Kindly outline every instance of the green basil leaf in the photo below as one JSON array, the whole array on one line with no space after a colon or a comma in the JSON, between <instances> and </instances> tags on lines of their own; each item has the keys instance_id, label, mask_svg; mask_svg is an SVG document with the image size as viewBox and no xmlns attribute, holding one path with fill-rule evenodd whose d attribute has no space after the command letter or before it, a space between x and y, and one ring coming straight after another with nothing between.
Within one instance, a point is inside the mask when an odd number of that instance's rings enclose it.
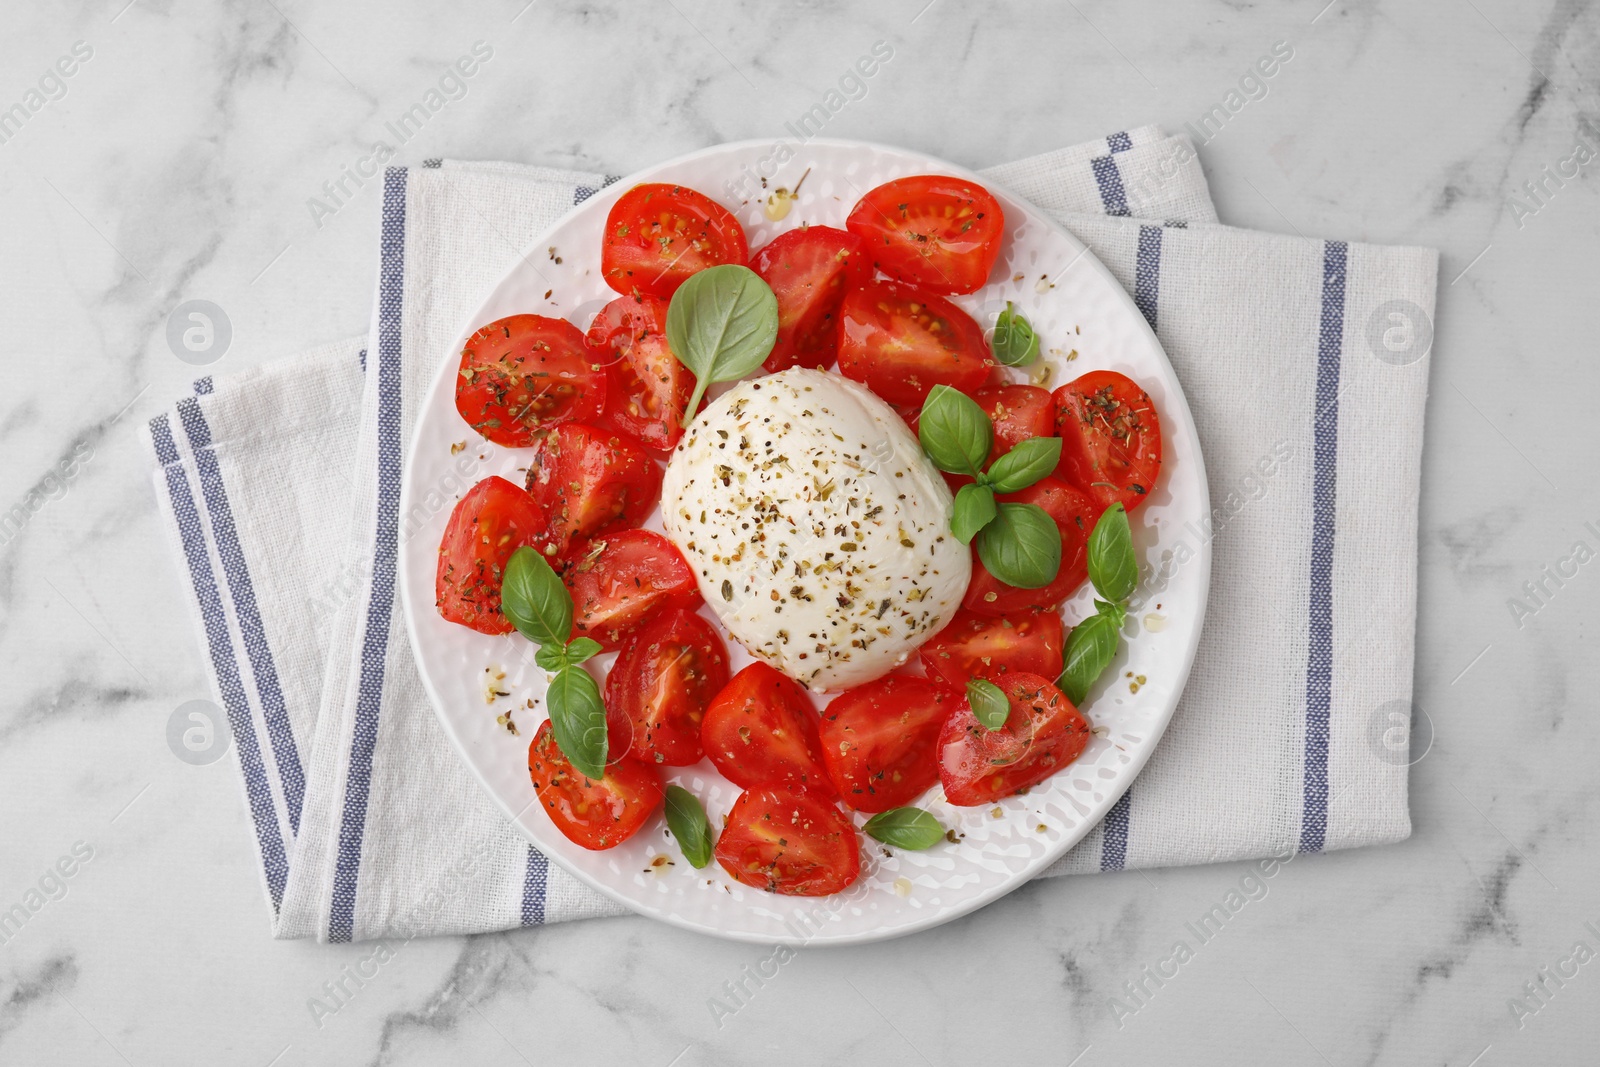
<instances>
[{"instance_id":1,"label":"green basil leaf","mask_svg":"<svg viewBox=\"0 0 1600 1067\"><path fill-rule=\"evenodd\" d=\"M578 637L569 642L564 651L565 663L575 666L584 662L601 652L602 648L599 642L587 637Z\"/></svg>"},{"instance_id":2,"label":"green basil leaf","mask_svg":"<svg viewBox=\"0 0 1600 1067\"><path fill-rule=\"evenodd\" d=\"M1061 562L1061 532L1049 515L1035 504L1003 503L998 505L996 518L981 530L977 538L979 557L992 576L1009 586L1027 589L1041 588L1057 578Z\"/></svg>"},{"instance_id":3,"label":"green basil leaf","mask_svg":"<svg viewBox=\"0 0 1600 1067\"><path fill-rule=\"evenodd\" d=\"M714 843L709 822L700 801L689 791L677 785L669 785L665 792L665 813L668 826L687 861L696 869L707 867L712 856Z\"/></svg>"},{"instance_id":4,"label":"green basil leaf","mask_svg":"<svg viewBox=\"0 0 1600 1067\"><path fill-rule=\"evenodd\" d=\"M972 476L978 475L987 463L993 441L993 426L988 416L975 401L951 387L942 384L934 386L925 400L918 422L920 440L924 450L938 468L947 472Z\"/></svg>"},{"instance_id":5,"label":"green basil leaf","mask_svg":"<svg viewBox=\"0 0 1600 1067\"><path fill-rule=\"evenodd\" d=\"M995 357L1001 364L1009 366L1022 366L1033 362L1039 355L1039 340L1029 321L1016 311L1012 302L1008 301L1005 310L998 316L991 340L991 348Z\"/></svg>"},{"instance_id":6,"label":"green basil leaf","mask_svg":"<svg viewBox=\"0 0 1600 1067\"><path fill-rule=\"evenodd\" d=\"M1114 620L1114 625L1120 630L1126 618L1126 611L1123 605L1119 603L1108 602L1097 598L1093 603L1096 610L1099 614L1109 616Z\"/></svg>"},{"instance_id":7,"label":"green basil leaf","mask_svg":"<svg viewBox=\"0 0 1600 1067\"><path fill-rule=\"evenodd\" d=\"M997 507L993 491L985 486L973 484L964 486L956 493L951 525L954 536L964 544L970 543L975 534L996 517Z\"/></svg>"},{"instance_id":8,"label":"green basil leaf","mask_svg":"<svg viewBox=\"0 0 1600 1067\"><path fill-rule=\"evenodd\" d=\"M552 673L560 670L569 664L565 647L559 644L552 643L538 645L535 655L535 661L540 668Z\"/></svg>"},{"instance_id":9,"label":"green basil leaf","mask_svg":"<svg viewBox=\"0 0 1600 1067\"><path fill-rule=\"evenodd\" d=\"M566 666L559 670L550 681L546 696L552 727L558 747L577 771L592 780L598 781L604 777L608 746L605 711L598 686L593 676L579 666Z\"/></svg>"},{"instance_id":10,"label":"green basil leaf","mask_svg":"<svg viewBox=\"0 0 1600 1067\"><path fill-rule=\"evenodd\" d=\"M1108 508L1099 518L1088 539L1087 550L1088 574L1095 588L1103 598L1114 603L1123 601L1130 597L1138 583L1138 566L1133 547L1128 519L1123 504L1117 503Z\"/></svg>"},{"instance_id":11,"label":"green basil leaf","mask_svg":"<svg viewBox=\"0 0 1600 1067\"><path fill-rule=\"evenodd\" d=\"M906 850L926 850L945 838L945 829L931 813L915 807L900 807L876 814L865 823L863 828L868 835L885 844Z\"/></svg>"},{"instance_id":12,"label":"green basil leaf","mask_svg":"<svg viewBox=\"0 0 1600 1067\"><path fill-rule=\"evenodd\" d=\"M507 617L524 636L541 645L565 646L571 632L573 609L570 593L540 552L533 548L525 546L516 550L507 562L502 583L502 608Z\"/></svg>"},{"instance_id":13,"label":"green basil leaf","mask_svg":"<svg viewBox=\"0 0 1600 1067\"><path fill-rule=\"evenodd\" d=\"M696 385L686 412L685 424L692 418L709 384L736 380L754 371L769 355L776 341L779 319L777 300L771 288L752 270L734 263L708 267L690 276L672 296L667 317L667 341L674 356L696 376Z\"/></svg>"},{"instance_id":14,"label":"green basil leaf","mask_svg":"<svg viewBox=\"0 0 1600 1067\"><path fill-rule=\"evenodd\" d=\"M1032 485L1055 470L1060 460L1062 439L1053 437L1025 439L993 463L988 472L988 479L996 493L1013 493Z\"/></svg>"},{"instance_id":15,"label":"green basil leaf","mask_svg":"<svg viewBox=\"0 0 1600 1067\"><path fill-rule=\"evenodd\" d=\"M1063 670L1057 682L1058 686L1074 705L1081 705L1089 690L1115 656L1120 641L1120 623L1114 616L1106 613L1098 613L1087 618L1072 629L1065 642Z\"/></svg>"},{"instance_id":16,"label":"green basil leaf","mask_svg":"<svg viewBox=\"0 0 1600 1067\"><path fill-rule=\"evenodd\" d=\"M995 730L1004 726L1010 714L1010 703L1004 692L998 685L983 679L973 678L968 681L966 691L969 704L980 724L988 730Z\"/></svg>"}]
</instances>

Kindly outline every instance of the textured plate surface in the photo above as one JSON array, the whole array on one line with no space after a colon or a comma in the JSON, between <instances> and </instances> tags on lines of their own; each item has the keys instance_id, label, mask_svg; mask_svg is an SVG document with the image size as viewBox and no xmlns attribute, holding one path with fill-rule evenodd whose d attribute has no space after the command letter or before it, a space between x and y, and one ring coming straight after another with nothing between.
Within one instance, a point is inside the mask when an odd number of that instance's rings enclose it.
<instances>
[{"instance_id":1,"label":"textured plate surface","mask_svg":"<svg viewBox=\"0 0 1600 1067\"><path fill-rule=\"evenodd\" d=\"M799 147L769 184L790 186L810 169L786 218L774 222L752 178L746 203L731 195L729 182L758 173L774 147L765 141L723 145L664 163L610 186L576 208L537 241L485 300L450 350L437 354L441 368L423 404L405 468L402 514L442 486L459 486L452 444L468 441L477 479L497 473L521 484L529 452L479 442L454 409L454 383L462 344L479 325L518 312L568 318L583 330L596 311L615 296L600 279L599 252L605 216L621 192L642 181L674 181L701 190L732 209L746 229L752 251L801 222L841 227L858 197L881 182L916 173L949 173L978 180L1000 200L1006 216L1005 243L988 287L954 299L987 328L1009 299L1034 323L1054 387L1092 369L1117 369L1139 380L1156 403L1165 435L1164 470L1148 502L1133 517L1135 543L1146 575L1164 570L1162 591L1132 615L1118 659L1086 703L1094 732L1084 756L1054 777L993 807L961 808L948 805L937 786L919 802L962 837L922 853L886 851L863 835L863 876L847 892L827 898L781 898L734 883L716 863L696 872L683 860L659 819L622 846L596 854L569 843L536 805L526 768L526 747L543 717L544 672L533 663L533 645L516 635L490 638L442 620L434 609L434 572L448 506L402 542L401 585L406 615L421 674L441 721L468 766L527 839L574 875L641 914L717 936L762 943L856 943L903 935L965 914L1020 886L1079 842L1125 791L1150 755L1174 711L1197 647L1209 582L1209 545L1177 569L1169 565L1185 522L1203 522L1209 509L1204 470L1186 402L1163 350L1128 294L1080 242L1026 203L964 169L917 153L869 144L818 139ZM690 768L667 768L667 776L700 796L717 828L740 791L704 762ZM1063 610L1069 625L1092 612L1087 585ZM486 670L506 675L497 685L511 696L486 703ZM496 723L497 713L515 708L520 737ZM751 659L730 640L732 670ZM657 853L676 862L651 869ZM660 531L659 511L645 526ZM1135 692L1128 674L1146 679Z\"/></svg>"}]
</instances>

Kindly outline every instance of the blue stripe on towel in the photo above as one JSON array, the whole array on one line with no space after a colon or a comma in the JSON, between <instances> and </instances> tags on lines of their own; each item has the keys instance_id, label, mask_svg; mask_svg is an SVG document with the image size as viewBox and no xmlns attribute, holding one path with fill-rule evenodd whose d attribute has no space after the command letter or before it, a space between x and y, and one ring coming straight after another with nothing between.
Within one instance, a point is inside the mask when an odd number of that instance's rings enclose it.
<instances>
[{"instance_id":1,"label":"blue stripe on towel","mask_svg":"<svg viewBox=\"0 0 1600 1067\"><path fill-rule=\"evenodd\" d=\"M1091 167L1095 176L1106 213L1113 216L1131 216L1128 205L1119 170L1112 156L1104 156L1091 160Z\"/></svg>"},{"instance_id":2,"label":"blue stripe on towel","mask_svg":"<svg viewBox=\"0 0 1600 1067\"><path fill-rule=\"evenodd\" d=\"M1131 788L1118 799L1106 816L1102 829L1102 851L1100 869L1104 871L1124 870L1131 813Z\"/></svg>"},{"instance_id":3,"label":"blue stripe on towel","mask_svg":"<svg viewBox=\"0 0 1600 1067\"><path fill-rule=\"evenodd\" d=\"M1336 531L1339 396L1345 308L1347 243L1330 241L1325 243L1314 421L1314 484L1312 546L1310 568L1308 660L1306 678L1306 707L1302 826L1299 847L1300 852L1319 852L1324 847L1327 823L1329 732L1333 646L1333 597L1331 585Z\"/></svg>"},{"instance_id":4,"label":"blue stripe on towel","mask_svg":"<svg viewBox=\"0 0 1600 1067\"><path fill-rule=\"evenodd\" d=\"M371 582L361 657L357 705L347 771L329 922L329 941L346 943L352 939L364 829L381 706L395 592L401 464L401 376L407 169L399 167L386 169L381 243L378 328L377 500Z\"/></svg>"},{"instance_id":5,"label":"blue stripe on towel","mask_svg":"<svg viewBox=\"0 0 1600 1067\"><path fill-rule=\"evenodd\" d=\"M1113 153L1125 152L1133 147L1131 139L1126 131L1118 131L1107 136L1108 149Z\"/></svg>"},{"instance_id":6,"label":"blue stripe on towel","mask_svg":"<svg viewBox=\"0 0 1600 1067\"><path fill-rule=\"evenodd\" d=\"M1140 226L1136 256L1134 298L1136 305L1153 331L1157 328L1162 258L1162 228L1158 226ZM1131 818L1132 792L1131 788L1119 798L1107 815L1103 824L1101 870L1124 869Z\"/></svg>"},{"instance_id":7,"label":"blue stripe on towel","mask_svg":"<svg viewBox=\"0 0 1600 1067\"><path fill-rule=\"evenodd\" d=\"M279 910L289 871L285 844L251 716L248 701L239 673L226 617L207 552L204 528L165 415L153 418L149 424L158 460L163 467L171 504L206 635L208 649L237 749L270 897L275 915Z\"/></svg>"},{"instance_id":8,"label":"blue stripe on towel","mask_svg":"<svg viewBox=\"0 0 1600 1067\"><path fill-rule=\"evenodd\" d=\"M528 849L521 906L521 925L525 927L539 925L545 923L545 907L548 882L548 859L531 844Z\"/></svg>"},{"instance_id":9,"label":"blue stripe on towel","mask_svg":"<svg viewBox=\"0 0 1600 1067\"><path fill-rule=\"evenodd\" d=\"M304 774L274 662L258 607L248 565L237 535L230 504L208 424L195 397L181 399L176 408L193 453L217 551L233 602L235 619L247 653L292 832L297 835L305 788Z\"/></svg>"},{"instance_id":10,"label":"blue stripe on towel","mask_svg":"<svg viewBox=\"0 0 1600 1067\"><path fill-rule=\"evenodd\" d=\"M1158 302L1159 296L1163 229L1158 226L1141 226L1139 233L1134 297L1136 305L1154 331L1157 327Z\"/></svg>"},{"instance_id":11,"label":"blue stripe on towel","mask_svg":"<svg viewBox=\"0 0 1600 1067\"><path fill-rule=\"evenodd\" d=\"M211 395L214 391L214 384L211 376L204 376L195 380L193 384L193 392L197 395Z\"/></svg>"}]
</instances>

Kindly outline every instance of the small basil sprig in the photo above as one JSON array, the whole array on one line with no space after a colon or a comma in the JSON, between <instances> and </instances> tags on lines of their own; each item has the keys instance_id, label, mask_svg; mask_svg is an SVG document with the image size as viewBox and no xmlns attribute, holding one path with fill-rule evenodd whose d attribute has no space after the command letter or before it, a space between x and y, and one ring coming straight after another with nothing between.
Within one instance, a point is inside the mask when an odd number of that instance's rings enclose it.
<instances>
[{"instance_id":1,"label":"small basil sprig","mask_svg":"<svg viewBox=\"0 0 1600 1067\"><path fill-rule=\"evenodd\" d=\"M1120 632L1126 618L1127 602L1137 586L1138 568L1126 512L1122 504L1118 502L1101 515L1089 537L1087 555L1089 577L1101 598L1095 601L1096 613L1074 627L1065 641L1063 670L1057 682L1058 686L1075 705L1081 704L1091 687L1115 657L1120 641Z\"/></svg>"},{"instance_id":2,"label":"small basil sprig","mask_svg":"<svg viewBox=\"0 0 1600 1067\"><path fill-rule=\"evenodd\" d=\"M964 544L978 538L978 552L986 568L1003 583L1020 588L1040 588L1052 582L1060 569L1060 533L1048 514L1034 504L998 503L995 495L1018 492L1050 474L1059 463L1062 443L1059 438L1031 438L1021 442L983 470L993 446L993 424L975 400L942 383L929 392L918 420L919 438L927 455L942 471L972 477L975 481L957 491L951 522L953 534Z\"/></svg>"},{"instance_id":3,"label":"small basil sprig","mask_svg":"<svg viewBox=\"0 0 1600 1067\"><path fill-rule=\"evenodd\" d=\"M975 678L969 680L966 689L969 705L981 725L987 730L996 730L1004 726L1010 715L1010 702L1003 690L997 685L985 679Z\"/></svg>"},{"instance_id":4,"label":"small basil sprig","mask_svg":"<svg viewBox=\"0 0 1600 1067\"><path fill-rule=\"evenodd\" d=\"M690 423L709 384L736 380L754 371L769 355L776 341L779 319L776 297L769 286L752 269L734 264L724 264L703 269L690 276L675 292L669 305L666 330L669 347L676 358L696 376L696 385L685 412L684 425Z\"/></svg>"},{"instance_id":5,"label":"small basil sprig","mask_svg":"<svg viewBox=\"0 0 1600 1067\"><path fill-rule=\"evenodd\" d=\"M711 860L714 844L710 825L701 803L692 793L678 785L669 785L665 792L665 811L668 827L688 862L696 869L704 868Z\"/></svg>"},{"instance_id":6,"label":"small basil sprig","mask_svg":"<svg viewBox=\"0 0 1600 1067\"><path fill-rule=\"evenodd\" d=\"M1029 321L1016 311L1012 302L1007 301L1005 309L999 314L991 339L991 349L996 359L1002 364L1008 366L1023 366L1031 363L1038 357L1040 345L1039 340Z\"/></svg>"},{"instance_id":7,"label":"small basil sprig","mask_svg":"<svg viewBox=\"0 0 1600 1067\"><path fill-rule=\"evenodd\" d=\"M945 829L931 813L915 807L900 807L873 815L862 827L868 835L883 843L906 850L924 850L938 843L945 835Z\"/></svg>"},{"instance_id":8,"label":"small basil sprig","mask_svg":"<svg viewBox=\"0 0 1600 1067\"><path fill-rule=\"evenodd\" d=\"M501 598L503 612L521 634L538 644L535 663L552 674L545 697L557 745L576 771L595 781L604 777L608 745L604 707L596 680L581 664L602 650L598 642L586 637L571 638L573 606L569 591L538 550L526 546L517 549L507 562L503 578Z\"/></svg>"}]
</instances>

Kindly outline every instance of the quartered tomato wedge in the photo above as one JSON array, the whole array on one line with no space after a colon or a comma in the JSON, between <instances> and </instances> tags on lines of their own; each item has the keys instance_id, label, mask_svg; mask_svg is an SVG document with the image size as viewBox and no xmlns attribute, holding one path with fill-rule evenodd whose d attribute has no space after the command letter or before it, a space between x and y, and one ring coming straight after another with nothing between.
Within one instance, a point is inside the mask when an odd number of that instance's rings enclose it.
<instances>
[{"instance_id":1,"label":"quartered tomato wedge","mask_svg":"<svg viewBox=\"0 0 1600 1067\"><path fill-rule=\"evenodd\" d=\"M1064 628L1060 615L1054 611L1038 611L1002 617L989 617L963 609L932 639L922 646L919 655L930 678L964 692L967 682L975 676L998 679L1009 674L1024 673L1057 678L1063 667Z\"/></svg>"},{"instance_id":2,"label":"quartered tomato wedge","mask_svg":"<svg viewBox=\"0 0 1600 1067\"><path fill-rule=\"evenodd\" d=\"M457 503L450 516L440 548L436 580L436 604L443 618L487 634L511 633L513 626L501 611L501 589L505 562L517 548L534 543L543 526L543 516L524 491L503 478L491 477L479 482Z\"/></svg>"},{"instance_id":3,"label":"quartered tomato wedge","mask_svg":"<svg viewBox=\"0 0 1600 1067\"><path fill-rule=\"evenodd\" d=\"M520 447L531 445L538 430L570 421L591 422L599 415L605 402L606 384L603 371L595 367L579 330L565 320L525 314L500 319L477 330L464 346L456 388L456 408L468 424L486 439L503 446Z\"/></svg>"},{"instance_id":4,"label":"quartered tomato wedge","mask_svg":"<svg viewBox=\"0 0 1600 1067\"><path fill-rule=\"evenodd\" d=\"M1088 744L1089 724L1067 697L1046 677L1016 672L994 680L1005 693L1010 704L1010 714L1001 729L988 730L979 723L964 695L944 726L938 743L939 775L949 802L962 807L991 803L1045 779L1077 758Z\"/></svg>"},{"instance_id":5,"label":"quartered tomato wedge","mask_svg":"<svg viewBox=\"0 0 1600 1067\"><path fill-rule=\"evenodd\" d=\"M625 638L656 613L672 609L694 610L702 602L691 568L673 544L660 534L638 528L606 534L577 546L565 564L562 575L574 602L574 636L587 636L599 642L606 651L617 651Z\"/></svg>"},{"instance_id":6,"label":"quartered tomato wedge","mask_svg":"<svg viewBox=\"0 0 1600 1067\"><path fill-rule=\"evenodd\" d=\"M746 265L749 253L744 232L737 220L719 203L688 187L650 182L626 191L611 208L606 223L601 263L603 278L611 288L625 295L640 294L668 299L690 275L706 267L729 263Z\"/></svg>"},{"instance_id":7,"label":"quartered tomato wedge","mask_svg":"<svg viewBox=\"0 0 1600 1067\"><path fill-rule=\"evenodd\" d=\"M988 616L1007 616L1034 610L1053 611L1079 587L1087 576L1086 546L1089 534L1103 509L1082 492L1057 478L1048 476L1020 492L999 497L999 501L1034 504L1044 509L1055 522L1061 535L1062 549L1060 567L1056 578L1046 586L1036 589L1022 589L1008 585L993 577L982 563L974 543L972 575L962 606L976 614Z\"/></svg>"},{"instance_id":8,"label":"quartered tomato wedge","mask_svg":"<svg viewBox=\"0 0 1600 1067\"><path fill-rule=\"evenodd\" d=\"M607 710L609 754L617 759L625 755L649 763L686 767L702 759L701 729L707 706L728 681L727 651L720 636L706 620L691 611L676 610L656 615L627 640L607 676L604 702Z\"/></svg>"},{"instance_id":9,"label":"quartered tomato wedge","mask_svg":"<svg viewBox=\"0 0 1600 1067\"><path fill-rule=\"evenodd\" d=\"M970 395L985 383L994 360L979 325L951 302L907 285L877 281L848 292L842 304L839 328L838 353L840 374L862 383L890 404L920 406L935 384L944 384Z\"/></svg>"},{"instance_id":10,"label":"quartered tomato wedge","mask_svg":"<svg viewBox=\"0 0 1600 1067\"><path fill-rule=\"evenodd\" d=\"M859 811L875 813L906 805L938 780L937 745L941 727L957 698L919 677L890 675L845 692L830 702L821 717L820 738L827 771L845 805Z\"/></svg>"},{"instance_id":11,"label":"quartered tomato wedge","mask_svg":"<svg viewBox=\"0 0 1600 1067\"><path fill-rule=\"evenodd\" d=\"M1036 437L1050 437L1055 435L1055 409L1052 395L1046 390L1035 386L1019 384L1006 384L999 386L986 386L972 395L972 399L990 416L994 431L994 442L990 457L990 463L1008 452L1023 440Z\"/></svg>"},{"instance_id":12,"label":"quartered tomato wedge","mask_svg":"<svg viewBox=\"0 0 1600 1067\"><path fill-rule=\"evenodd\" d=\"M836 357L838 313L847 289L867 283L874 273L860 238L848 232L824 226L811 226L785 232L753 254L751 266L772 288L779 307L779 328L776 344L763 366L773 373L798 365L819 370L830 365Z\"/></svg>"},{"instance_id":13,"label":"quartered tomato wedge","mask_svg":"<svg viewBox=\"0 0 1600 1067\"><path fill-rule=\"evenodd\" d=\"M1162 434L1159 419L1149 395L1131 379L1114 371L1094 371L1058 389L1054 394L1058 433L1063 440L1062 458L1056 475L1082 488L1104 509L1120 501L1130 512L1145 501L1161 470Z\"/></svg>"},{"instance_id":14,"label":"quartered tomato wedge","mask_svg":"<svg viewBox=\"0 0 1600 1067\"><path fill-rule=\"evenodd\" d=\"M713 700L702 724L702 742L707 756L722 774L742 788L776 788L831 797L834 791L823 765L816 713L807 694L798 684L766 663L755 662L739 671Z\"/></svg>"},{"instance_id":15,"label":"quartered tomato wedge","mask_svg":"<svg viewBox=\"0 0 1600 1067\"><path fill-rule=\"evenodd\" d=\"M566 422L540 437L527 474L527 492L541 516L540 533L534 544L549 557L564 556L575 542L615 529L636 526L650 514L660 494L661 469L638 444L610 430Z\"/></svg>"},{"instance_id":16,"label":"quartered tomato wedge","mask_svg":"<svg viewBox=\"0 0 1600 1067\"><path fill-rule=\"evenodd\" d=\"M850 232L863 238L876 265L890 276L940 294L973 293L985 284L999 252L1004 228L1004 217L1000 205L988 191L978 184L950 176L926 175L897 179L872 189L856 205L845 223Z\"/></svg>"},{"instance_id":17,"label":"quartered tomato wedge","mask_svg":"<svg viewBox=\"0 0 1600 1067\"><path fill-rule=\"evenodd\" d=\"M528 750L528 770L541 807L564 836L587 850L604 850L615 846L635 834L663 803L664 791L657 769L630 760L607 765L603 779L591 780L573 768L556 743L552 723L547 719L539 728Z\"/></svg>"},{"instance_id":18,"label":"quartered tomato wedge","mask_svg":"<svg viewBox=\"0 0 1600 1067\"><path fill-rule=\"evenodd\" d=\"M684 414L695 384L693 374L672 355L666 339L667 300L642 296L623 296L607 304L591 323L586 338L596 362L605 367L608 378L607 403L600 420L634 437L650 448L669 451L683 434Z\"/></svg>"},{"instance_id":19,"label":"quartered tomato wedge","mask_svg":"<svg viewBox=\"0 0 1600 1067\"><path fill-rule=\"evenodd\" d=\"M737 881L766 891L785 895L818 896L839 892L854 882L860 871L859 841L853 826L832 803L814 797L774 790L751 790L742 794L732 807L714 850L719 864Z\"/></svg>"}]
</instances>

